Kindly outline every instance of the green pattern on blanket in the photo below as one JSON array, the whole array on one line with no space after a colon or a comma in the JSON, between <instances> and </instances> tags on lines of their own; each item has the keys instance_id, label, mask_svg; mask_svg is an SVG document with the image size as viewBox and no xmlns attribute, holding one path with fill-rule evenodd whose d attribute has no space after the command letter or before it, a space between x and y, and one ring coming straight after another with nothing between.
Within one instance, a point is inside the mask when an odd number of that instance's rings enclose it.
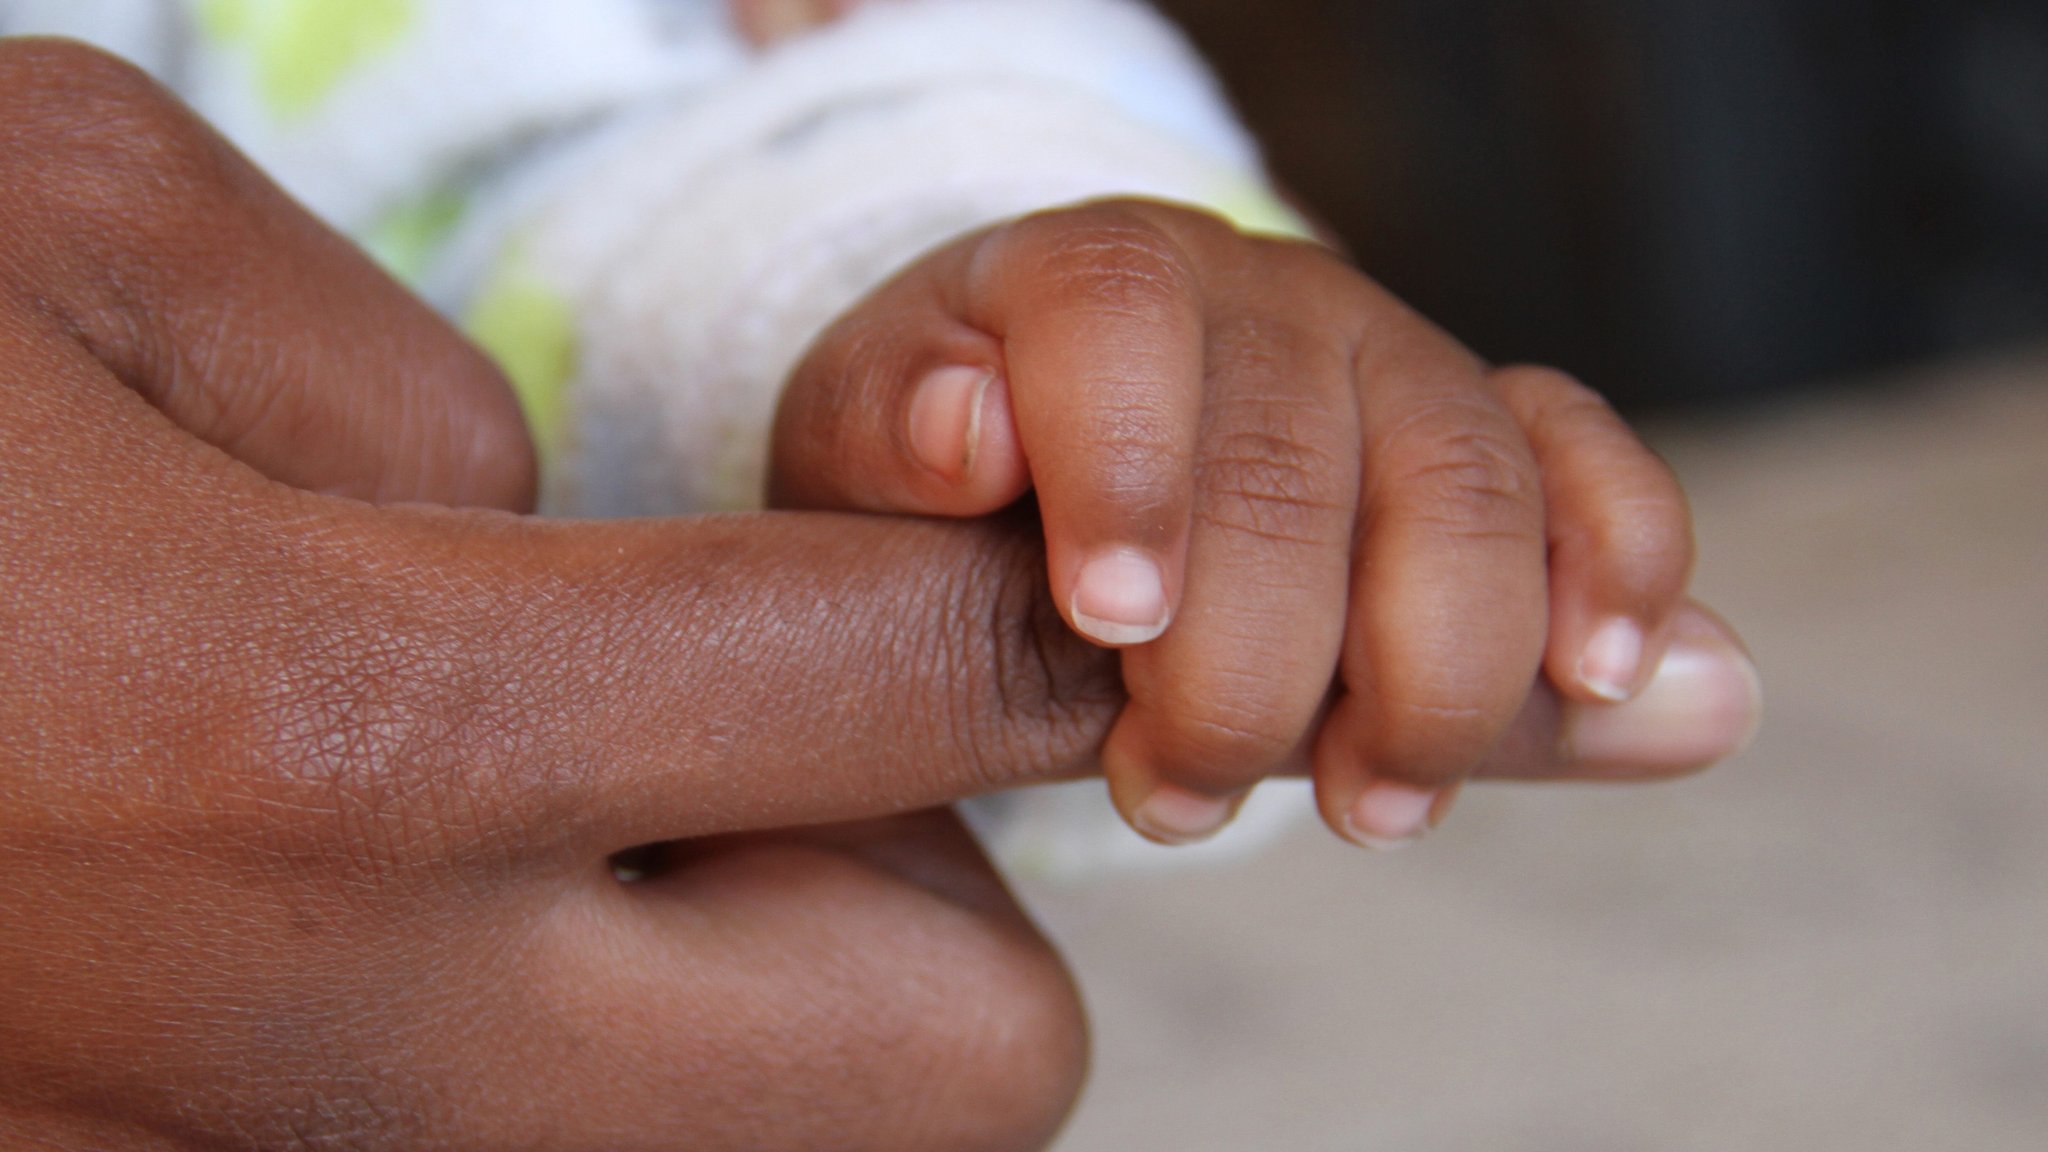
<instances>
[{"instance_id":1,"label":"green pattern on blanket","mask_svg":"<svg viewBox=\"0 0 2048 1152\"><path fill-rule=\"evenodd\" d=\"M577 347L575 316L569 302L541 278L517 247L507 252L464 316L463 328L493 358L510 379L544 463L558 457L563 431L567 387L575 371Z\"/></svg>"},{"instance_id":2,"label":"green pattern on blanket","mask_svg":"<svg viewBox=\"0 0 2048 1152\"><path fill-rule=\"evenodd\" d=\"M402 203L381 215L362 236L363 245L385 269L407 284L417 288L435 259L460 223L470 205L468 194L453 187L442 188Z\"/></svg>"},{"instance_id":3,"label":"green pattern on blanket","mask_svg":"<svg viewBox=\"0 0 2048 1152\"><path fill-rule=\"evenodd\" d=\"M419 21L418 0L203 0L199 16L204 33L217 41L245 45L253 55L259 94L279 120L293 120L311 114L356 67L394 46Z\"/></svg>"},{"instance_id":4,"label":"green pattern on blanket","mask_svg":"<svg viewBox=\"0 0 2048 1152\"><path fill-rule=\"evenodd\" d=\"M1312 225L1259 181L1245 179L1218 190L1206 203L1210 208L1228 220L1240 231L1250 235L1314 241L1319 239Z\"/></svg>"}]
</instances>

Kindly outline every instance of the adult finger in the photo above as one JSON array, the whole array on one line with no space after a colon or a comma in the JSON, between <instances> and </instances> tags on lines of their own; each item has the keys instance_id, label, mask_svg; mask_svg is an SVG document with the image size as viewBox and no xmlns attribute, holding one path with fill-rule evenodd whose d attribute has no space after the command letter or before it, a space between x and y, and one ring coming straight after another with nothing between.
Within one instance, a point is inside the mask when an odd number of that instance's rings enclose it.
<instances>
[{"instance_id":1,"label":"adult finger","mask_svg":"<svg viewBox=\"0 0 2048 1152\"><path fill-rule=\"evenodd\" d=\"M374 512L359 505L321 506L318 531L299 530L293 572L349 611L307 621L301 662L332 671L297 678L317 688L274 716L289 755L305 751L289 742L337 706L399 717L362 755L365 766L405 762L425 786L482 795L459 805L542 845L568 843L586 854L718 833L846 821L939 805L1007 786L1086 774L1124 696L1110 656L1072 636L1044 597L1043 554L1028 526L788 513L681 521L561 523L412 508Z\"/></svg>"},{"instance_id":2,"label":"adult finger","mask_svg":"<svg viewBox=\"0 0 2048 1152\"><path fill-rule=\"evenodd\" d=\"M531 503L535 470L528 436L508 386L482 354L343 239L312 218L171 96L138 70L92 49L61 41L11 40L0 44L0 166L11 174L0 191L0 242L18 256L3 282L17 301L48 314L127 384L187 431L285 484L379 501L413 500L518 509Z\"/></svg>"},{"instance_id":3,"label":"adult finger","mask_svg":"<svg viewBox=\"0 0 2048 1152\"><path fill-rule=\"evenodd\" d=\"M1689 507L1676 478L1597 394L1559 371L1517 366L1493 373L1494 385L1527 434L1541 471L1550 551L1550 629L1545 662L1552 681L1577 700L1617 702L1633 697L1660 663L1672 614L1682 602L1694 555Z\"/></svg>"},{"instance_id":4,"label":"adult finger","mask_svg":"<svg viewBox=\"0 0 2048 1152\"><path fill-rule=\"evenodd\" d=\"M1705 607L1689 601L1674 610L1668 629L1669 641L1639 692L1627 702L1585 702L1562 695L1547 682L1539 682L1504 739L1492 750L1474 775L1494 779L1648 781L1688 774L1738 754L1752 742L1762 718L1761 682L1754 666L1732 628Z\"/></svg>"},{"instance_id":5,"label":"adult finger","mask_svg":"<svg viewBox=\"0 0 2048 1152\"><path fill-rule=\"evenodd\" d=\"M532 930L497 994L518 1034L504 1044L471 1046L457 1058L486 1065L460 1081L475 1085L530 1084L510 1106L484 1098L458 1101L489 1123L480 1138L515 1144L537 1129L585 1133L577 1147L825 1148L903 1152L1042 1148L1076 1096L1085 1066L1086 1032L1074 988L1054 952L1017 908L973 841L950 813L928 812L866 825L724 838L674 847L682 856L671 870L622 887L593 876ZM536 1062L557 1070L536 1081L529 1074Z\"/></svg>"},{"instance_id":6,"label":"adult finger","mask_svg":"<svg viewBox=\"0 0 2048 1152\"><path fill-rule=\"evenodd\" d=\"M394 788L430 794L405 810L461 815L475 834L545 845L572 842L601 854L641 843L761 828L844 821L934 806L1003 786L1085 773L1124 697L1111 655L1075 637L1048 603L1035 522L1024 516L964 525L846 515L783 513L697 520L572 523L418 505L378 506L309 494L260 477L172 426L45 321L33 336L3 316L16 336L6 466L26 484L38 553L13 558L38 573L19 617L56 631L88 624L108 637L139 636L168 663L191 651L230 680L206 691L235 705L233 722L166 721L165 730L229 742L204 752L204 762L273 766L288 792L276 810L331 811L334 796L388 797Z\"/></svg>"},{"instance_id":7,"label":"adult finger","mask_svg":"<svg viewBox=\"0 0 2048 1152\"><path fill-rule=\"evenodd\" d=\"M1365 453L1359 553L1353 566L1352 615L1341 667L1342 690L1313 752L1319 805L1331 828L1359 843L1380 847L1420 836L1451 790L1499 741L1526 696L1542 656L1547 608L1544 521L1540 479L1526 439L1510 413L1486 385L1483 366L1468 352L1391 297L1369 285L1361 292L1365 327L1356 368Z\"/></svg>"}]
</instances>

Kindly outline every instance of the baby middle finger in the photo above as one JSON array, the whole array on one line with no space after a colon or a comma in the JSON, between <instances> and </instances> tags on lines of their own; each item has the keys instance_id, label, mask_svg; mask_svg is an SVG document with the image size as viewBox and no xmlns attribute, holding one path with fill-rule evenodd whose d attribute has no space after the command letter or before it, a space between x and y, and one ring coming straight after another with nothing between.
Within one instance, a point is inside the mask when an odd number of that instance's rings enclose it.
<instances>
[{"instance_id":1,"label":"baby middle finger","mask_svg":"<svg viewBox=\"0 0 2048 1152\"><path fill-rule=\"evenodd\" d=\"M1548 621L1543 484L1527 438L1487 381L1481 360L1384 292L1369 287L1360 298L1365 321L1356 371L1364 456L1360 525L1339 691L1314 753L1319 808L1334 831L1368 847L1389 847L1415 840L1439 819L1457 787L1502 739L1526 698L1539 668Z\"/></svg>"},{"instance_id":2,"label":"baby middle finger","mask_svg":"<svg viewBox=\"0 0 2048 1152\"><path fill-rule=\"evenodd\" d=\"M1280 312L1283 303L1225 294L1212 307L1205 339L1206 404L1196 452L1194 505L1181 616L1162 638L1122 657L1130 703L1107 739L1102 762L1116 805L1139 832L1164 843L1192 842L1221 829L1249 789L1266 776L1301 765L1306 737L1322 707L1342 648L1352 535L1359 494L1359 425L1347 351L1328 329Z\"/></svg>"}]
</instances>

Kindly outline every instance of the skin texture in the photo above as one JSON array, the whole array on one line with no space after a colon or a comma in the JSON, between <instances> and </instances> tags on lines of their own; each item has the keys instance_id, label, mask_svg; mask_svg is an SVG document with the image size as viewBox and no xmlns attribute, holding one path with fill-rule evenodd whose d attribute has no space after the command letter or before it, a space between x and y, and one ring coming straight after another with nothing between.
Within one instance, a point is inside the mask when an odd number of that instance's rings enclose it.
<instances>
[{"instance_id":1,"label":"skin texture","mask_svg":"<svg viewBox=\"0 0 2048 1152\"><path fill-rule=\"evenodd\" d=\"M0 1145L35 1148L1015 1149L1041 1146L1079 1089L1085 1036L1068 977L950 815L914 813L1005 781L1085 772L1121 696L1112 668L1045 608L1032 530L796 515L652 524L566 525L426 502L521 509L531 497L532 457L502 381L455 334L270 187L138 73L72 45L0 44L0 487L0 1046ZM606 861L621 848L700 837L659 879L621 887ZM773 836L745 833L875 818L883 823Z\"/></svg>"},{"instance_id":2,"label":"skin texture","mask_svg":"<svg viewBox=\"0 0 2048 1152\"><path fill-rule=\"evenodd\" d=\"M1001 787L1096 773L1133 686L1145 715L1181 724L1141 667L1075 637L1046 587L1048 533L1060 548L1057 484L1043 489L1053 527L1024 507L966 524L809 511L669 522L574 524L528 519L533 460L508 390L484 359L137 72L72 44L0 42L0 555L0 1041L0 1146L54 1149L1028 1149L1044 1146L1071 1104L1085 1069L1085 1030L1068 976L943 804ZM910 377L828 341L795 386L777 452L790 503L889 504L889 472L862 493L863 452L803 421L810 405ZM1534 647L1520 654L1504 737L1468 770L1522 778L1655 777L1669 762L1573 755L1574 705L1534 680ZM1242 487L1232 467L1195 470L1194 514ZM613 859L649 844L646 882L620 884ZM961 258L949 249L903 283L948 283ZM1268 769L1259 744L1244 765L1204 763L1234 780ZM1020 388L1017 439L1036 439Z\"/></svg>"},{"instance_id":3,"label":"skin texture","mask_svg":"<svg viewBox=\"0 0 2048 1152\"><path fill-rule=\"evenodd\" d=\"M1755 724L1754 678L1731 631L1683 597L1694 557L1689 510L1673 475L1590 389L1548 368L1493 369L1323 247L1248 237L1200 211L1127 200L1048 212L962 239L909 269L828 331L796 374L778 416L778 459L809 462L775 474L778 498L807 506L972 517L1033 492L1045 527L1054 600L1081 633L1079 575L1093 556L1143 554L1159 568L1172 620L1161 636L1118 644L1131 697L1103 751L1113 796L1136 829L1163 841L1195 839L1214 831L1254 783L1275 773L1311 771L1330 827L1363 844L1413 838L1474 774L1519 772L1531 731L1569 729L1589 707L1628 733L1632 775L1677 775L1738 750ZM1587 676L1595 635L1615 621L1636 637L1635 666L1610 686ZM1704 738L1684 747L1667 740L1672 705ZM1408 830L1366 826L1391 806L1414 817ZM1712 685L1674 683L1684 669L1710 671ZM1676 634L1688 638L1684 659L1663 663Z\"/></svg>"},{"instance_id":4,"label":"skin texture","mask_svg":"<svg viewBox=\"0 0 2048 1152\"><path fill-rule=\"evenodd\" d=\"M1528 682L1538 667L1561 698L1567 744L1579 710L1633 704L1586 720L1624 752L1625 774L1681 774L1737 751L1754 732L1761 706L1756 677L1733 631L1684 596L1694 560L1690 513L1677 481L1595 392L1551 368L1492 368L1323 247L1251 239L1198 212L1133 201L1044 214L967 239L920 263L841 321L796 375L779 426L776 498L786 505L960 517L988 514L1033 491L1044 518L1054 599L1076 630L1127 652L1121 669L1135 696L1105 749L1112 794L1134 829L1171 844L1217 832L1256 781L1278 772L1313 772L1325 821L1339 834L1376 848L1409 842L1445 816L1464 781L1526 742ZM736 26L764 49L845 17L861 0L731 0ZM1128 573L1139 556L1144 593L1108 598L1130 613L1103 626L1082 573L1098 559ZM1342 629L1332 629L1332 605L1349 601ZM1678 637L1688 642L1668 669L1662 662Z\"/></svg>"}]
</instances>

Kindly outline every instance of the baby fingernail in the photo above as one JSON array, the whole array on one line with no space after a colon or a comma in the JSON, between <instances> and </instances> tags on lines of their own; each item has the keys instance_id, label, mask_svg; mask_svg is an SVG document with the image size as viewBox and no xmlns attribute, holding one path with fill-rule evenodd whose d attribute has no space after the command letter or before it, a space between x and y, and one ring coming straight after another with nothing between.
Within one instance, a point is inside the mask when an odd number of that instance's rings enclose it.
<instances>
[{"instance_id":1,"label":"baby fingernail","mask_svg":"<svg viewBox=\"0 0 2048 1152\"><path fill-rule=\"evenodd\" d=\"M1581 682L1592 693L1608 701L1621 702L1630 698L1639 674L1645 642L1642 629L1634 622L1624 617L1609 621L1597 629L1587 644L1578 666L1578 675Z\"/></svg>"},{"instance_id":2,"label":"baby fingernail","mask_svg":"<svg viewBox=\"0 0 2048 1152\"><path fill-rule=\"evenodd\" d=\"M1399 784L1380 782L1369 785L1354 801L1345 821L1346 834L1355 844L1379 851L1391 851L1406 847L1421 839L1431 828L1442 796L1440 790L1427 790Z\"/></svg>"},{"instance_id":3,"label":"baby fingernail","mask_svg":"<svg viewBox=\"0 0 2048 1152\"><path fill-rule=\"evenodd\" d=\"M956 484L965 481L971 471L980 439L982 401L994 375L986 369L955 365L935 369L918 384L909 408L909 445L920 464Z\"/></svg>"},{"instance_id":4,"label":"baby fingernail","mask_svg":"<svg viewBox=\"0 0 2048 1152\"><path fill-rule=\"evenodd\" d=\"M1578 762L1676 771L1705 766L1735 755L1751 742L1761 721L1762 687L1753 663L1734 643L1717 634L1697 630L1677 636L1650 680L1632 700L1611 706L1585 706L1571 709L1564 736L1567 753Z\"/></svg>"},{"instance_id":5,"label":"baby fingernail","mask_svg":"<svg viewBox=\"0 0 2048 1152\"><path fill-rule=\"evenodd\" d=\"M1069 609L1077 630L1100 644L1114 647L1144 644L1161 636L1171 620L1161 570L1151 558L1134 549L1122 548L1098 556L1086 563L1078 574Z\"/></svg>"},{"instance_id":6,"label":"baby fingernail","mask_svg":"<svg viewBox=\"0 0 2048 1152\"><path fill-rule=\"evenodd\" d=\"M1219 798L1203 795L1171 785L1163 785L1156 788L1133 812L1132 822L1137 831L1151 840L1170 845L1186 845L1210 839L1224 828L1235 815L1241 797Z\"/></svg>"}]
</instances>

